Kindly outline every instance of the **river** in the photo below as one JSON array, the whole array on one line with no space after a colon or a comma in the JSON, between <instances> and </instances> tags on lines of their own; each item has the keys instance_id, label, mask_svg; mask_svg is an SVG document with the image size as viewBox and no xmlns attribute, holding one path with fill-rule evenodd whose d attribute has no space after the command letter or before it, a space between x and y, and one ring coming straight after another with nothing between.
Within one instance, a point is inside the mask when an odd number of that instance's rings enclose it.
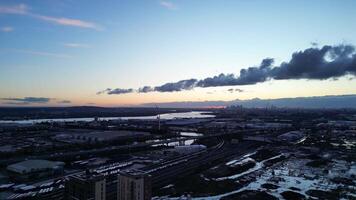
<instances>
[{"instance_id":1,"label":"river","mask_svg":"<svg viewBox=\"0 0 356 200\"><path fill-rule=\"evenodd\" d=\"M38 119L16 120L0 120L0 124L3 123L10 123L27 124L31 124L45 122L69 122L80 121L87 122L92 121L95 119L92 117L88 118L66 118L44 119ZM212 115L211 112L190 111L192 112L171 113L169 113L161 114L160 117L162 120L166 120L182 118L212 118L216 115ZM153 115L155 116L145 116L123 117L100 117L99 120L150 120L157 119L158 115Z\"/></svg>"}]
</instances>

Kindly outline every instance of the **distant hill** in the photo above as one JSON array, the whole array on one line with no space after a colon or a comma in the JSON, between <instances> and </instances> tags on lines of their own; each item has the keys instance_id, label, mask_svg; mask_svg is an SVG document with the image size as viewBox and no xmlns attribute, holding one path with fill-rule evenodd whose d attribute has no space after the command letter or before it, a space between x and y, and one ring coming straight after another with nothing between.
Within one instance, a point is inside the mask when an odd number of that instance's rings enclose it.
<instances>
[{"instance_id":1,"label":"distant hill","mask_svg":"<svg viewBox=\"0 0 356 200\"><path fill-rule=\"evenodd\" d=\"M75 107L0 107L0 120L9 120L32 119L69 118L94 117L112 117L135 116L146 116L155 115L159 113L163 113L182 112L190 111L190 109L181 109L161 108L157 109L156 107L121 107L111 108L88 106L77 106Z\"/></svg>"},{"instance_id":2,"label":"distant hill","mask_svg":"<svg viewBox=\"0 0 356 200\"><path fill-rule=\"evenodd\" d=\"M284 108L356 108L356 95L334 95L330 96L326 96L304 97L288 98L270 99L261 99L257 98L246 100L239 100L239 99L231 101L197 101L177 102L159 103L155 103L141 104L144 106L151 106L156 105L160 107L175 108L184 108L191 107L189 108L208 107L220 107L236 105L240 105L244 107L270 107L272 106Z\"/></svg>"}]
</instances>

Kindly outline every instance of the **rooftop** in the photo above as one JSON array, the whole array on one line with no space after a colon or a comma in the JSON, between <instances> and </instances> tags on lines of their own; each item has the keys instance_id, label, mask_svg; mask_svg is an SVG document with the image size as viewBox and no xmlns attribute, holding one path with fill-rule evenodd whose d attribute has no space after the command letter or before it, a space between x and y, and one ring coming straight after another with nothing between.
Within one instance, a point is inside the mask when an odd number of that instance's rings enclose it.
<instances>
[{"instance_id":1,"label":"rooftop","mask_svg":"<svg viewBox=\"0 0 356 200\"><path fill-rule=\"evenodd\" d=\"M24 161L10 165L7 168L7 170L18 173L22 174L47 169L53 168L59 166L64 166L64 163L62 162L57 162L45 160L27 160L25 161Z\"/></svg>"}]
</instances>

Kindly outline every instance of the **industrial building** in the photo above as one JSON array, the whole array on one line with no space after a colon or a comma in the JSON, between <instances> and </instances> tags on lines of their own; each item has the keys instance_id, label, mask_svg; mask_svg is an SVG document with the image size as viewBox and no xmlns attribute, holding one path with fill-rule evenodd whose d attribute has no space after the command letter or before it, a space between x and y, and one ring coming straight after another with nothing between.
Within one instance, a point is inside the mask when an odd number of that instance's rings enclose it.
<instances>
[{"instance_id":1,"label":"industrial building","mask_svg":"<svg viewBox=\"0 0 356 200\"><path fill-rule=\"evenodd\" d=\"M148 132L136 131L127 131L123 130L117 131L101 131L83 130L77 131L79 130L73 131L75 130L71 131L59 132L53 139L57 140L58 141L69 143L92 143L110 141L117 140L136 139L146 137L150 135Z\"/></svg>"},{"instance_id":2,"label":"industrial building","mask_svg":"<svg viewBox=\"0 0 356 200\"><path fill-rule=\"evenodd\" d=\"M56 162L45 160L28 160L10 165L6 168L11 178L17 180L34 180L40 178L56 175L61 175L63 172L63 168L65 164L66 163L60 162Z\"/></svg>"}]
</instances>

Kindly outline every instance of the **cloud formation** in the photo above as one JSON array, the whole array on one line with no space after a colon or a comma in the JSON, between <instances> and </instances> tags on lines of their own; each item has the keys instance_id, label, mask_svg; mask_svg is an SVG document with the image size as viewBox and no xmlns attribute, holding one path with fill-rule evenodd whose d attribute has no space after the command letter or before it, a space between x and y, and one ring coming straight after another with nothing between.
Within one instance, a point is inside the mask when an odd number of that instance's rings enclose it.
<instances>
[{"instance_id":1,"label":"cloud formation","mask_svg":"<svg viewBox=\"0 0 356 200\"><path fill-rule=\"evenodd\" d=\"M231 88L227 90L227 91L231 93L236 92L240 92L238 93L244 92L244 90L237 88L233 89L235 88Z\"/></svg>"},{"instance_id":2,"label":"cloud formation","mask_svg":"<svg viewBox=\"0 0 356 200\"><path fill-rule=\"evenodd\" d=\"M55 53L39 51L30 50L20 49L8 49L8 51L20 53L30 54L34 55L45 56L61 58L71 58L71 56L66 54Z\"/></svg>"},{"instance_id":3,"label":"cloud formation","mask_svg":"<svg viewBox=\"0 0 356 200\"><path fill-rule=\"evenodd\" d=\"M33 97L15 98L10 97L6 98L0 98L0 100L1 104L14 105L25 105L42 104L46 104L52 102L59 104L68 104L73 103L69 100L62 100L54 98L40 97Z\"/></svg>"},{"instance_id":4,"label":"cloud formation","mask_svg":"<svg viewBox=\"0 0 356 200\"><path fill-rule=\"evenodd\" d=\"M331 78L337 78L348 74L352 75L356 75L356 57L355 50L354 46L348 45L330 46L326 45L321 48L310 48L303 51L297 52L292 55L292 59L288 62L284 62L278 67L271 69L269 76L277 80L286 79L310 79L323 80Z\"/></svg>"},{"instance_id":5,"label":"cloud formation","mask_svg":"<svg viewBox=\"0 0 356 200\"><path fill-rule=\"evenodd\" d=\"M108 88L102 91L97 92L97 94L103 94L105 93L110 95L115 94L123 94L132 93L135 91L132 89L124 89L118 88L114 89Z\"/></svg>"},{"instance_id":6,"label":"cloud formation","mask_svg":"<svg viewBox=\"0 0 356 200\"><path fill-rule=\"evenodd\" d=\"M317 80L335 79L347 75L356 76L356 59L355 46L342 44L334 46L326 45L320 48L316 47L309 48L302 51L298 51L292 54L291 60L287 62L283 62L278 66L273 66L274 60L273 58L264 58L258 66L249 67L241 70L238 76L234 74L222 74L215 76L206 78L201 80L193 79L182 80L177 82L163 84L163 85L154 87L146 86L143 88L150 88L149 90L137 89L121 89L119 88L107 91L100 92L100 94L104 93L109 94L120 94L136 92L172 92L186 90L190 90L197 87L203 88L210 87L246 85L251 85L267 81L272 79L277 80L294 80L298 79ZM111 92L116 90L120 91L119 93Z\"/></svg>"},{"instance_id":7,"label":"cloud formation","mask_svg":"<svg viewBox=\"0 0 356 200\"><path fill-rule=\"evenodd\" d=\"M23 15L28 14L28 6L24 4L17 4L19 5L7 6L0 6L0 13L5 14L21 14Z\"/></svg>"},{"instance_id":8,"label":"cloud formation","mask_svg":"<svg viewBox=\"0 0 356 200\"><path fill-rule=\"evenodd\" d=\"M23 104L23 105L35 103L46 103L50 102L51 98L39 97L26 97L22 98L1 98L0 100L5 101L5 104L10 104L19 105Z\"/></svg>"},{"instance_id":9,"label":"cloud formation","mask_svg":"<svg viewBox=\"0 0 356 200\"><path fill-rule=\"evenodd\" d=\"M75 43L64 43L63 46L71 48L88 48L91 46L87 44Z\"/></svg>"},{"instance_id":10,"label":"cloud formation","mask_svg":"<svg viewBox=\"0 0 356 200\"><path fill-rule=\"evenodd\" d=\"M47 16L34 13L30 12L30 11L29 7L25 4L17 4L19 5L5 6L1 6L0 4L0 14L9 14L20 15L24 15L35 18L40 20L45 21L59 25L67 26L71 26L83 28L93 29L98 30L102 30L102 27L92 22L80 20L78 19L74 19L63 17L59 17Z\"/></svg>"},{"instance_id":11,"label":"cloud formation","mask_svg":"<svg viewBox=\"0 0 356 200\"><path fill-rule=\"evenodd\" d=\"M62 104L70 104L72 102L68 100L60 100L62 101L58 101L57 103Z\"/></svg>"},{"instance_id":12,"label":"cloud formation","mask_svg":"<svg viewBox=\"0 0 356 200\"><path fill-rule=\"evenodd\" d=\"M153 88L149 86L145 86L143 87L138 89L138 92L141 93L145 93L154 91L154 88Z\"/></svg>"},{"instance_id":13,"label":"cloud formation","mask_svg":"<svg viewBox=\"0 0 356 200\"><path fill-rule=\"evenodd\" d=\"M11 32L15 29L13 27L5 26L6 27L1 27L0 30L2 32Z\"/></svg>"},{"instance_id":14,"label":"cloud formation","mask_svg":"<svg viewBox=\"0 0 356 200\"><path fill-rule=\"evenodd\" d=\"M162 84L164 85L154 87L154 90L152 91L163 92L170 92L186 90L190 90L196 87L197 79L189 79L185 80L182 80L177 82Z\"/></svg>"},{"instance_id":15,"label":"cloud formation","mask_svg":"<svg viewBox=\"0 0 356 200\"><path fill-rule=\"evenodd\" d=\"M160 3L160 5L168 9L173 10L177 9L177 6L172 2L164 0L161 0Z\"/></svg>"},{"instance_id":16,"label":"cloud formation","mask_svg":"<svg viewBox=\"0 0 356 200\"><path fill-rule=\"evenodd\" d=\"M45 21L60 25L69 26L73 26L82 28L86 28L98 30L102 30L102 28L96 24L94 23L76 19L73 19L61 17L53 17L49 16L39 15L32 14L31 16L42 20Z\"/></svg>"}]
</instances>

